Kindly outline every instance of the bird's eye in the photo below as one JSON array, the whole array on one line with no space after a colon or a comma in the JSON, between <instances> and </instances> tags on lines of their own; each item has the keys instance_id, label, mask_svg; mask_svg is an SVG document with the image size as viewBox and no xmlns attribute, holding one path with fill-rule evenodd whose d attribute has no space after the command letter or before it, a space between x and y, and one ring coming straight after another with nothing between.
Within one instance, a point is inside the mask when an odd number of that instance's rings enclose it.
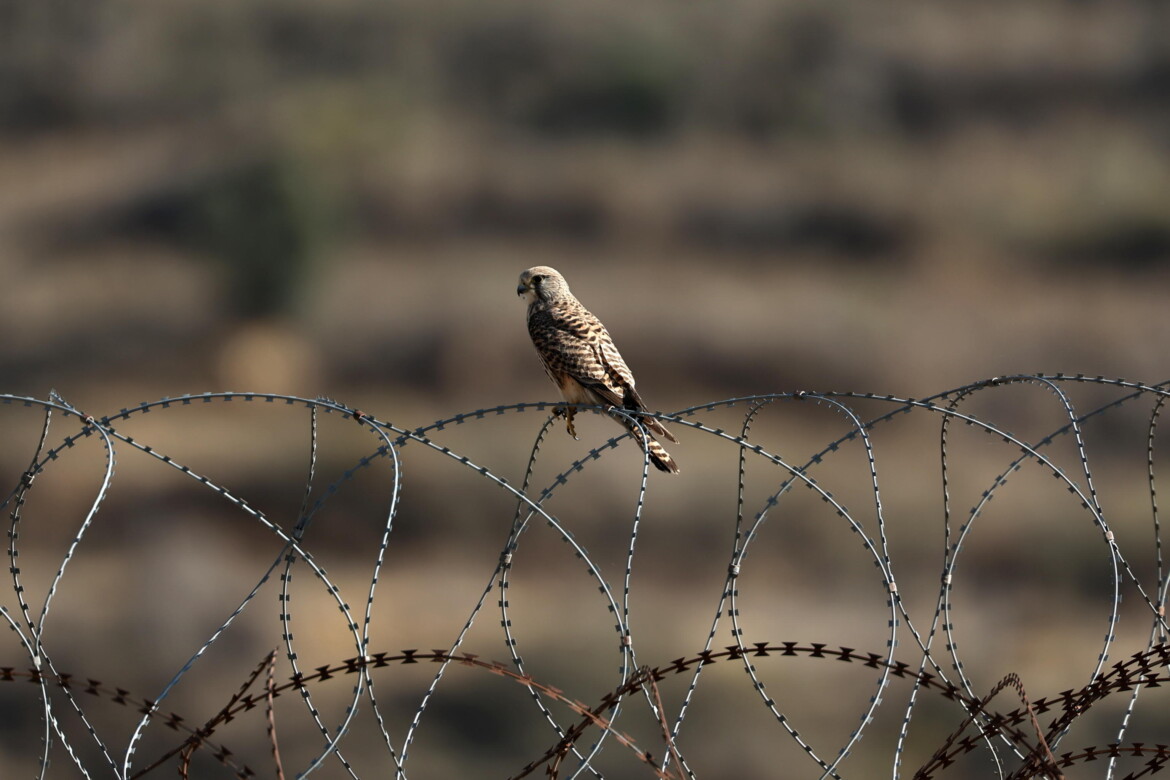
<instances>
[{"instance_id":1,"label":"bird's eye","mask_svg":"<svg viewBox=\"0 0 1170 780\"><path fill-rule=\"evenodd\" d=\"M539 275L534 275L531 279L532 285L538 285L542 283L544 279L544 276L537 274Z\"/></svg>"}]
</instances>

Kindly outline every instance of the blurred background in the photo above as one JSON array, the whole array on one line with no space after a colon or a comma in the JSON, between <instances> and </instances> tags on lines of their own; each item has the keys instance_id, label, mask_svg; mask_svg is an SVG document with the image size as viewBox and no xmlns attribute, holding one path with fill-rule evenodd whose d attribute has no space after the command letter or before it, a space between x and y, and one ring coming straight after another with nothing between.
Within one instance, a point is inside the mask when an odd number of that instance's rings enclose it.
<instances>
[{"instance_id":1,"label":"blurred background","mask_svg":"<svg viewBox=\"0 0 1170 780\"><path fill-rule=\"evenodd\" d=\"M994 375L1063 371L1162 382L1170 333L1170 6L1142 0L948 3L623 2L192 0L0 0L0 367L4 392L45 398L50 390L97 417L164 396L226 389L328 396L410 429L461 412L521 401L556 400L528 341L515 277L531 265L554 265L616 338L650 407L668 411L745 394L833 389L921 397ZM146 464L121 463L89 568L71 584L107 600L60 607L62 622L89 620L111 652L74 661L148 696L163 682L118 655L135 629L157 640L157 622L203 591L208 567L258 576L272 539ZM294 519L308 457L308 419L222 405L126 424ZM474 479L456 486L437 458L407 472L416 492L401 508L391 593L446 557L477 563L468 580L483 585L511 516L502 496L485 522ZM676 451L685 480L652 483L659 519L680 528L650 571L672 601L680 559L732 541L730 526L705 524L708 513L734 512L734 452L684 434ZM93 443L38 498L43 572L53 572L92 499L104 457ZM921 444L886 459L906 471L903 523L910 559L938 539L919 534L937 514L937 419ZM448 442L518 482L543 416L526 414L483 425ZM626 442L565 507L585 519L631 515L628 481L639 454ZM384 520L385 484L375 480L338 498L339 531L322 540L344 571L370 564L369 548L353 549L345 522L360 514L369 534ZM796 463L842 433L840 417L794 413L773 431ZM24 771L41 721L26 699L5 711L13 722L0 761ZM5 412L11 446L0 463L13 484L31 456L41 419L30 412ZM1026 427L1054 402L1045 392L999 393L988 409ZM603 419L584 419L580 444L554 429L549 457L566 464L617 431ZM446 647L463 617L417 639L435 613L419 608L385 643ZM740 749L718 759L751 777L773 766ZM351 432L330 463L340 472L371 446ZM153 567L123 586L128 539ZM701 629L665 643L669 659L701 649ZM177 578L154 614L142 595L154 578ZM266 633L248 640L241 675L273 644ZM594 701L615 683L602 673L574 695ZM1056 523L1063 509L1039 500L1027 522ZM213 615L242 596L224 573ZM826 641L822 624L768 640ZM499 777L534 757L501 749ZM1094 452L1107 459L1123 449L1113 428ZM990 658L987 685L1021 665ZM1051 562L1078 583L1077 558ZM176 660L199 644L174 636ZM1039 436L1059 423L1059 413L1035 424ZM854 469L845 482L865 489L867 475ZM801 544L831 543L807 528ZM465 720L435 717L458 734ZM881 630L862 648L881 651ZM1018 569L993 568L1001 584Z\"/></svg>"}]
</instances>

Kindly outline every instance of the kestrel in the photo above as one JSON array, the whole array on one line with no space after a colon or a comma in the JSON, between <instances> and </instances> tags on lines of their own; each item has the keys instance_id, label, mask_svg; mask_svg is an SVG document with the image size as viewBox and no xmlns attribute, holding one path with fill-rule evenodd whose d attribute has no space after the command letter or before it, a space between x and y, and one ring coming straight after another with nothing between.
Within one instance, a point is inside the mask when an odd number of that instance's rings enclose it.
<instances>
[{"instance_id":1,"label":"kestrel","mask_svg":"<svg viewBox=\"0 0 1170 780\"><path fill-rule=\"evenodd\" d=\"M647 410L635 387L635 380L606 329L572 294L563 276L553 268L538 265L521 273L516 292L528 301L527 320L528 330L547 374L559 390L566 404L561 411L565 414L567 432L575 437L573 418L577 405L596 405L614 407L631 412L646 430L646 435L629 417L614 415L615 420L629 431L660 471L678 473L678 464L649 433L676 443L676 438L655 418L638 414Z\"/></svg>"}]
</instances>

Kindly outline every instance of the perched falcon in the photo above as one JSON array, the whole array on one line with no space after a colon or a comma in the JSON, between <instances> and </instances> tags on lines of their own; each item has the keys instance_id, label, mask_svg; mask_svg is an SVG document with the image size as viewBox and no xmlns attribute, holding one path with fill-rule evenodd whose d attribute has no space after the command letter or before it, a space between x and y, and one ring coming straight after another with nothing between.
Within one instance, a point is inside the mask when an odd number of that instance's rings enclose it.
<instances>
[{"instance_id":1,"label":"perched falcon","mask_svg":"<svg viewBox=\"0 0 1170 780\"><path fill-rule=\"evenodd\" d=\"M645 411L644 403L635 389L635 380L606 329L572 294L563 276L551 267L539 266L528 269L520 275L517 293L528 301L527 320L528 330L547 374L559 390L566 403L564 411L568 433L575 436L573 424L574 405L595 405L616 407L636 413ZM648 435L644 436L636 423L616 414L615 419L628 430L643 449L648 449L650 459L657 468L667 473L679 473L678 465L659 443ZM673 442L678 441L656 418L634 414L648 433Z\"/></svg>"}]
</instances>

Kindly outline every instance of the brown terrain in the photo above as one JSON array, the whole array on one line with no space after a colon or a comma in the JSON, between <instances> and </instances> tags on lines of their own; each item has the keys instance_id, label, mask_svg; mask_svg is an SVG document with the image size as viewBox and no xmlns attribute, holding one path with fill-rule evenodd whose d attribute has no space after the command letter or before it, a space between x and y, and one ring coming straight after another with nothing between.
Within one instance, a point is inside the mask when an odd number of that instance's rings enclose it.
<instances>
[{"instance_id":1,"label":"brown terrain","mask_svg":"<svg viewBox=\"0 0 1170 780\"><path fill-rule=\"evenodd\" d=\"M405 429L499 405L557 400L528 341L515 277L531 265L554 265L616 338L649 406L667 413L747 395L838 390L918 399L997 376L1061 372L1159 383L1170 378L1170 9L1146 2L817 3L497 2L6 0L0 11L0 390L14 397L60 398L98 419L158 398L227 390L329 398ZM946 446L952 536L945 539L939 415L922 409L874 428L872 444L891 562L917 633L951 620L975 697L1017 672L1031 700L1088 684L1108 633L1109 664L1147 647L1152 614L1125 575L1113 628L1115 562L1092 515L1047 466L1028 461L973 521L969 512L1020 452L997 437L955 424ZM154 699L280 557L281 541L262 521L132 446L116 441L112 478L101 436L87 435L40 473L15 521L18 577L0 603L28 635L19 593L37 625L46 602L44 646L56 669ZM396 510L372 608L370 651L450 648L491 578L517 508L511 493L415 442L341 484L304 539L360 621L388 513ZM716 650L735 642L722 594L736 536L738 447L677 422L679 478L651 473L630 576L628 617L639 664L664 665L702 651L717 612ZM817 642L886 654L889 587L860 538L815 490L798 484L771 509L737 582L744 642ZM305 407L236 398L139 413L110 425L243 497L277 527L293 529L305 498L313 421ZM558 532L536 517L516 549L508 595L526 673L592 706L621 683L623 657L606 596ZM196 728L217 712L273 648L278 681L291 676L278 615L288 606L302 670L356 656L355 641L327 588L300 561L291 602L279 599L281 568L162 704ZM510 777L559 741L521 684L454 665L425 710L405 768L409 777ZM818 777L822 771L777 721L736 660L705 670L678 743L696 777ZM1166 576L1154 542L1146 454L1153 395L1084 423L1091 487L1071 434L1052 444L1052 460L1087 496L1092 486L1138 582L1155 602ZM548 504L621 604L642 460L627 440L571 477ZM833 762L878 690L878 671L828 660L759 660L770 698L820 757ZM962 722L961 708L922 691L903 756L894 753L912 687L898 680L840 772L844 778L911 776ZM518 487L547 411L524 410L447 427L433 438ZM841 408L785 398L760 412L750 439L798 467L855 425ZM1034 443L1069 422L1061 397L1035 383L985 388L960 408ZM107 702L78 698L113 758L107 760L59 690L52 699L62 732L94 777L118 776L139 712ZM0 777L35 777L47 727L36 686L0 683ZM878 545L878 517L867 453L857 436L811 473ZM320 414L310 504L384 441L343 414ZM437 665L378 671L375 691L397 754ZM554 422L537 455L536 493L620 429L585 413L576 443ZM35 452L44 414L17 402L0 409L6 437L0 468L8 496ZM285 772L302 772L325 742L295 693L275 709ZM341 750L359 777L393 776L390 757L366 699ZM273 772L260 709L213 735L260 775ZM1120 693L1052 749L1056 754L1115 740L1130 696ZM512 668L494 587L462 648ZM756 458L748 461L743 514L749 525L791 472ZM1121 741L1165 742L1170 709L1148 692ZM628 698L619 728L659 757L666 751L641 693ZM949 618L935 610L944 552L969 520ZM329 730L341 722L354 686L348 678L313 689ZM131 776L184 737L156 722L136 747ZM613 740L594 765L609 778L654 775ZM1114 387L1065 383L1076 415L1124 395ZM687 417L738 436L750 407L743 403ZM992 751L982 747L937 777L993 777ZM48 778L83 776L55 733ZM900 617L895 658L916 666L923 655ZM665 710L677 716L690 675L662 682ZM841 399L863 421L897 408L885 400ZM0 668L31 665L16 633L7 632ZM77 417L54 414L46 447L82 430ZM232 777L206 750L197 752L191 777ZM68 551L105 483L109 488L75 552ZM931 654L953 674L941 633ZM349 776L334 757L315 776ZM550 704L565 727L581 715ZM1008 774L1019 760L999 745Z\"/></svg>"}]
</instances>

